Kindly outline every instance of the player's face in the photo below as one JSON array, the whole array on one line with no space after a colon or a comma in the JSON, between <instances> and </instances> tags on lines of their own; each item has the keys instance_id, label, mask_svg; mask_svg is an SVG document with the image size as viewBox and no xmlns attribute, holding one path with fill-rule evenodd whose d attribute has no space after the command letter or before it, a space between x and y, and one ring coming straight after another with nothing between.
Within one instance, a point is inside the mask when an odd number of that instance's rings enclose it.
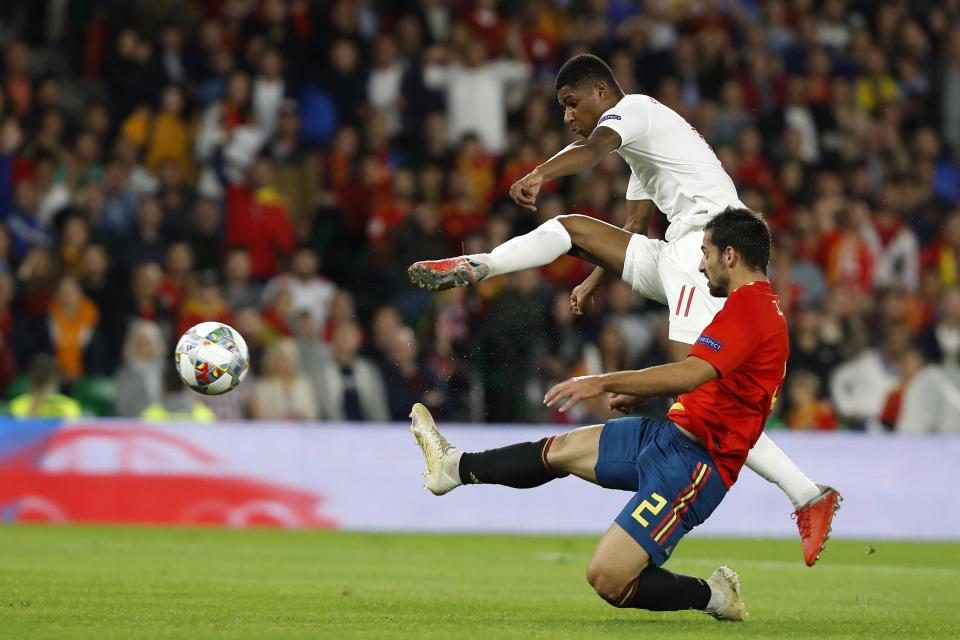
<instances>
[{"instance_id":1,"label":"player's face","mask_svg":"<svg viewBox=\"0 0 960 640\"><path fill-rule=\"evenodd\" d=\"M609 107L604 100L609 91L605 83L599 82L593 85L585 84L577 89L568 85L562 86L558 92L558 100L564 111L564 122L575 135L588 137L596 126L600 117Z\"/></svg>"},{"instance_id":2,"label":"player's face","mask_svg":"<svg viewBox=\"0 0 960 640\"><path fill-rule=\"evenodd\" d=\"M708 231L705 235L702 247L702 258L698 269L707 278L709 293L715 297L727 297L729 290L730 275L723 252L712 241L712 233Z\"/></svg>"}]
</instances>

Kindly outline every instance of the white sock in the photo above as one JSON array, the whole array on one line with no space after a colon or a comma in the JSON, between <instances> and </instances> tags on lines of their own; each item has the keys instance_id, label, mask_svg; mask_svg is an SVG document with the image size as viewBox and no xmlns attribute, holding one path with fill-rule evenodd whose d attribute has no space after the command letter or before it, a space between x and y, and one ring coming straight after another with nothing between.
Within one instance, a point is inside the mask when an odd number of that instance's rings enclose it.
<instances>
[{"instance_id":1,"label":"white sock","mask_svg":"<svg viewBox=\"0 0 960 640\"><path fill-rule=\"evenodd\" d=\"M463 452L458 449L456 449L451 459L449 470L452 476L456 481L456 486L462 486L462 481L460 480L459 467Z\"/></svg>"},{"instance_id":2,"label":"white sock","mask_svg":"<svg viewBox=\"0 0 960 640\"><path fill-rule=\"evenodd\" d=\"M570 235L557 219L552 218L529 233L511 239L495 248L490 253L478 254L469 256L491 267L487 277L509 273L549 264L569 251L573 245Z\"/></svg>"},{"instance_id":3,"label":"white sock","mask_svg":"<svg viewBox=\"0 0 960 640\"><path fill-rule=\"evenodd\" d=\"M724 591L717 588L712 585L707 581L706 581L711 591L710 599L704 610L706 611L717 612L727 603L727 595Z\"/></svg>"},{"instance_id":4,"label":"white sock","mask_svg":"<svg viewBox=\"0 0 960 640\"><path fill-rule=\"evenodd\" d=\"M798 508L818 495L820 490L780 448L763 432L753 448L749 452L746 462L746 466L766 480L779 486L791 501L794 507Z\"/></svg>"}]
</instances>

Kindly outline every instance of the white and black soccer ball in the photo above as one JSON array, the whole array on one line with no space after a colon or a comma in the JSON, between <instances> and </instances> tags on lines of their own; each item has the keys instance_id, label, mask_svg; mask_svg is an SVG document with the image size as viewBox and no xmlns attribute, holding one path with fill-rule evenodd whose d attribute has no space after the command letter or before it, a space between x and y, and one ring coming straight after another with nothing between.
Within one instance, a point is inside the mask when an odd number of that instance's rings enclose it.
<instances>
[{"instance_id":1,"label":"white and black soccer ball","mask_svg":"<svg viewBox=\"0 0 960 640\"><path fill-rule=\"evenodd\" d=\"M246 343L238 331L228 325L218 322L203 322L187 330L178 341L175 352L175 364L182 381L195 391L208 395L217 395L225 393L237 386L246 376L249 365L249 353Z\"/></svg>"}]
</instances>

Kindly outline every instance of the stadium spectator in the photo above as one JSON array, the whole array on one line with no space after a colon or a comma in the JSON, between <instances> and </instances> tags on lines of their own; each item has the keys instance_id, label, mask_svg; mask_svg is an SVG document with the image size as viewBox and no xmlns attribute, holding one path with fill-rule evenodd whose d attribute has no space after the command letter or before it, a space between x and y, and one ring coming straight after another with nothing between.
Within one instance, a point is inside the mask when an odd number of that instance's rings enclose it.
<instances>
[{"instance_id":1,"label":"stadium spectator","mask_svg":"<svg viewBox=\"0 0 960 640\"><path fill-rule=\"evenodd\" d=\"M318 274L320 263L319 257L313 249L307 246L300 246L293 252L290 272L279 275L272 279L264 289L263 298L265 304L270 304L281 290L290 294L290 314L285 318L288 322L295 316L303 312L309 313L315 325L319 327L325 326L330 310L330 306L336 293L336 286Z\"/></svg>"},{"instance_id":2,"label":"stadium spectator","mask_svg":"<svg viewBox=\"0 0 960 640\"><path fill-rule=\"evenodd\" d=\"M301 371L295 343L291 338L283 337L267 347L264 359L263 373L257 381L250 403L250 413L253 418L266 420L316 420L319 416L315 391L308 377Z\"/></svg>"},{"instance_id":3,"label":"stadium spectator","mask_svg":"<svg viewBox=\"0 0 960 640\"><path fill-rule=\"evenodd\" d=\"M381 372L375 364L359 354L362 341L361 328L355 323L348 320L339 322L334 328L329 350L314 365L312 373L318 392L321 418L329 420L346 421L389 421L387 393Z\"/></svg>"},{"instance_id":4,"label":"stadium spectator","mask_svg":"<svg viewBox=\"0 0 960 640\"><path fill-rule=\"evenodd\" d=\"M192 176L192 161L189 151L188 124L184 117L185 101L180 86L170 85L163 89L156 114L149 106L143 105L137 108L122 125L122 135L137 147L143 149L145 158L144 165L148 170L156 171L162 161L172 161L184 177Z\"/></svg>"},{"instance_id":5,"label":"stadium spectator","mask_svg":"<svg viewBox=\"0 0 960 640\"><path fill-rule=\"evenodd\" d=\"M236 309L259 305L262 293L262 286L251 279L251 263L249 253L244 247L235 247L227 252L224 262L223 271L224 276L223 293L225 301L229 308Z\"/></svg>"},{"instance_id":6,"label":"stadium spectator","mask_svg":"<svg viewBox=\"0 0 960 640\"><path fill-rule=\"evenodd\" d=\"M919 434L924 433L957 433L960 429L960 368L955 366L927 365L916 372L904 390L895 429L899 433Z\"/></svg>"},{"instance_id":7,"label":"stadium spectator","mask_svg":"<svg viewBox=\"0 0 960 640\"><path fill-rule=\"evenodd\" d=\"M251 103L254 116L264 133L268 137L273 135L277 129L280 112L286 93L286 83L283 76L284 59L280 51L269 46L260 56L258 72L252 83Z\"/></svg>"},{"instance_id":8,"label":"stadium spectator","mask_svg":"<svg viewBox=\"0 0 960 640\"><path fill-rule=\"evenodd\" d=\"M627 283L619 280L610 284L605 315L607 324L615 324L624 343L624 359L627 367L634 367L644 360L649 350L653 347L659 322L656 314L644 313L643 305L639 305L635 296Z\"/></svg>"},{"instance_id":9,"label":"stadium spectator","mask_svg":"<svg viewBox=\"0 0 960 640\"><path fill-rule=\"evenodd\" d=\"M960 365L960 287L954 286L943 293L942 300L937 320L928 327L918 338L918 342L927 360L932 363L946 365L955 367Z\"/></svg>"},{"instance_id":10,"label":"stadium spectator","mask_svg":"<svg viewBox=\"0 0 960 640\"><path fill-rule=\"evenodd\" d=\"M14 257L19 261L24 260L30 250L35 247L49 247L53 245L53 237L49 229L43 226L37 216L38 199L35 187L32 181L28 179L23 179L13 189L12 206L8 208L5 218L6 225L11 237Z\"/></svg>"},{"instance_id":11,"label":"stadium spectator","mask_svg":"<svg viewBox=\"0 0 960 640\"><path fill-rule=\"evenodd\" d=\"M116 416L138 417L148 406L161 402L164 394L164 380L165 370L168 366L169 352L158 325L147 320L137 320L130 326L123 344L122 361L116 372Z\"/></svg>"},{"instance_id":12,"label":"stadium spectator","mask_svg":"<svg viewBox=\"0 0 960 640\"><path fill-rule=\"evenodd\" d=\"M462 54L441 47L427 51L428 63L424 71L424 81L428 87L445 89L447 96L447 112L450 125L449 138L451 143L458 142L465 133L473 132L478 135L485 149L493 153L502 153L506 148L507 141L506 120L505 116L508 84L522 82L529 77L531 70L524 58L523 50L517 34L513 32L509 45L514 59L489 60L487 46L476 36L467 35Z\"/></svg>"},{"instance_id":13,"label":"stadium spectator","mask_svg":"<svg viewBox=\"0 0 960 640\"><path fill-rule=\"evenodd\" d=\"M391 420L403 420L408 416L412 403L421 402L439 411L447 398L440 388L439 384L421 358L418 340L412 329L402 325L391 337L387 349L388 364L384 372L390 416Z\"/></svg>"},{"instance_id":14,"label":"stadium spectator","mask_svg":"<svg viewBox=\"0 0 960 640\"><path fill-rule=\"evenodd\" d=\"M274 162L274 177L277 189L288 201L292 224L298 239L305 240L311 237L315 210L320 201L320 168L318 164L316 154L311 152L302 141L300 128L301 122L298 103L292 99L288 98L283 100L279 107L279 120L277 134L274 141L269 147L269 153Z\"/></svg>"},{"instance_id":15,"label":"stadium spectator","mask_svg":"<svg viewBox=\"0 0 960 640\"><path fill-rule=\"evenodd\" d=\"M788 371L793 372L807 371L818 377L821 388L825 388L828 383L829 372L833 370L840 361L842 356L839 343L844 335L837 317L822 314L812 307L800 307L791 317L791 352L788 361Z\"/></svg>"},{"instance_id":16,"label":"stadium spectator","mask_svg":"<svg viewBox=\"0 0 960 640\"><path fill-rule=\"evenodd\" d=\"M37 354L31 360L27 374L30 391L11 400L9 407L10 414L17 418L41 417L52 418L75 418L80 416L82 412L80 404L74 399L59 393L59 371L56 360L47 354Z\"/></svg>"},{"instance_id":17,"label":"stadium spectator","mask_svg":"<svg viewBox=\"0 0 960 640\"><path fill-rule=\"evenodd\" d=\"M163 211L158 200L153 197L146 197L141 200L137 219L131 232L123 237L123 251L126 266L132 267L145 262L151 262L162 263L165 258L168 244L163 227Z\"/></svg>"},{"instance_id":18,"label":"stadium spectator","mask_svg":"<svg viewBox=\"0 0 960 640\"><path fill-rule=\"evenodd\" d=\"M401 117L403 110L403 104L401 90L403 78L406 71L406 65L399 55L395 39L387 34L381 34L377 39L374 45L373 60L373 67L369 76L367 92L369 102L371 106L385 113L388 119L388 129L392 136L400 133Z\"/></svg>"},{"instance_id":19,"label":"stadium spectator","mask_svg":"<svg viewBox=\"0 0 960 640\"><path fill-rule=\"evenodd\" d=\"M150 404L144 408L140 415L144 420L153 421L197 422L204 423L214 422L215 413L201 401L199 395L185 386L182 382L176 368L168 361L163 370L163 392L159 400Z\"/></svg>"},{"instance_id":20,"label":"stadium spectator","mask_svg":"<svg viewBox=\"0 0 960 640\"><path fill-rule=\"evenodd\" d=\"M841 364L834 370L831 380L831 399L840 416L854 427L872 429L879 428L878 421L888 395L897 385L900 375L899 368L902 356L910 346L910 333L905 325L894 325L885 329L880 348L869 348L854 358Z\"/></svg>"},{"instance_id":21,"label":"stadium spectator","mask_svg":"<svg viewBox=\"0 0 960 640\"><path fill-rule=\"evenodd\" d=\"M905 391L924 365L923 355L917 349L909 349L901 355L898 365L900 377L896 384L887 394L879 418L880 425L889 430L893 429L897 423L902 410L903 398Z\"/></svg>"},{"instance_id":22,"label":"stadium spectator","mask_svg":"<svg viewBox=\"0 0 960 640\"><path fill-rule=\"evenodd\" d=\"M401 317L395 306L385 305L375 310L371 319L370 324L372 339L366 344L370 356L384 367L388 362L388 351L393 338L403 326Z\"/></svg>"},{"instance_id":23,"label":"stadium spectator","mask_svg":"<svg viewBox=\"0 0 960 640\"><path fill-rule=\"evenodd\" d=\"M3 393L16 376L17 368L14 349L11 340L13 336L14 320L11 310L16 292L14 277L8 272L0 272L0 393Z\"/></svg>"},{"instance_id":24,"label":"stadium spectator","mask_svg":"<svg viewBox=\"0 0 960 640\"><path fill-rule=\"evenodd\" d=\"M788 397L790 408L786 411L785 421L787 428L806 430L812 429L819 430L831 430L839 428L839 422L830 404L820 397L821 381L814 372L804 370L800 370L790 374L787 383L786 393Z\"/></svg>"},{"instance_id":25,"label":"stadium spectator","mask_svg":"<svg viewBox=\"0 0 960 640\"><path fill-rule=\"evenodd\" d=\"M112 236L124 236L137 218L137 213L139 205L139 195L131 184L131 170L129 165L118 158L108 163L105 168L104 189L103 193L104 199L99 227L106 234ZM62 198L68 201L69 193L64 185L57 185L64 192ZM54 212L61 207L52 208Z\"/></svg>"},{"instance_id":26,"label":"stadium spectator","mask_svg":"<svg viewBox=\"0 0 960 640\"><path fill-rule=\"evenodd\" d=\"M187 241L192 245L196 268L201 270L221 268L225 249L223 237L221 232L222 216L219 206L216 202L205 198L201 198L194 201L192 215L185 233Z\"/></svg>"},{"instance_id":27,"label":"stadium spectator","mask_svg":"<svg viewBox=\"0 0 960 640\"><path fill-rule=\"evenodd\" d=\"M221 295L218 274L214 271L207 271L200 274L193 286L193 291L185 297L182 306L179 310L177 325L177 335L182 334L192 326L204 321L219 321L229 324L232 320L230 309Z\"/></svg>"},{"instance_id":28,"label":"stadium spectator","mask_svg":"<svg viewBox=\"0 0 960 640\"><path fill-rule=\"evenodd\" d=\"M226 228L226 247L244 246L249 250L251 258L251 273L254 278L264 280L278 271L278 258L287 256L294 250L294 239L289 210L284 199L276 190L273 183L272 162L268 157L262 155L252 160L246 184L226 182L225 224ZM225 178L222 167L219 174Z\"/></svg>"},{"instance_id":29,"label":"stadium spectator","mask_svg":"<svg viewBox=\"0 0 960 640\"><path fill-rule=\"evenodd\" d=\"M175 313L179 313L190 289L194 266L193 250L190 244L181 241L170 244L164 264L164 275L159 294L164 305Z\"/></svg>"},{"instance_id":30,"label":"stadium spectator","mask_svg":"<svg viewBox=\"0 0 960 640\"><path fill-rule=\"evenodd\" d=\"M334 104L338 121L344 125L356 126L360 124L366 102L366 73L362 66L361 55L355 42L344 37L333 42L329 51L329 67L320 75L319 86L328 93Z\"/></svg>"},{"instance_id":31,"label":"stadium spectator","mask_svg":"<svg viewBox=\"0 0 960 640\"><path fill-rule=\"evenodd\" d=\"M73 195L68 187L55 179L56 165L54 157L45 152L40 152L33 159L33 181L38 198L37 219L42 227L50 229L58 213L70 205ZM109 172L105 177L105 184L111 185ZM107 209L105 203L103 217L107 217ZM135 217L135 213L129 217Z\"/></svg>"},{"instance_id":32,"label":"stadium spectator","mask_svg":"<svg viewBox=\"0 0 960 640\"><path fill-rule=\"evenodd\" d=\"M76 278L66 275L59 282L49 308L49 327L50 343L56 358L57 363L67 380L72 382L83 375L85 369L84 360L99 355L91 352L104 346L95 344L94 334L101 312L91 300L85 296Z\"/></svg>"}]
</instances>

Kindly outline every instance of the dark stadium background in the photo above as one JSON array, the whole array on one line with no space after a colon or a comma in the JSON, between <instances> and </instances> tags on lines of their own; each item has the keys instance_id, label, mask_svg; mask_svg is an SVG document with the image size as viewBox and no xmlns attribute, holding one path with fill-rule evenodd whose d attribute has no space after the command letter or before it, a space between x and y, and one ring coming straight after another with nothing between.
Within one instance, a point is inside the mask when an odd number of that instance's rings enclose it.
<instances>
[{"instance_id":1,"label":"dark stadium background","mask_svg":"<svg viewBox=\"0 0 960 640\"><path fill-rule=\"evenodd\" d=\"M85 415L137 416L151 403L186 416L198 401L164 378L177 335L196 321L213 319L235 324L252 348L253 377L234 393L208 402L218 419L405 419L412 401L425 401L442 420L514 422L558 421L537 402L549 384L576 373L606 371L664 361L665 309L633 297L622 282L606 288L589 317L572 318L564 297L587 271L574 260L436 296L410 287L403 271L414 260L485 250L559 212L586 213L614 223L622 221L627 167L613 154L594 170L548 186L534 215L507 200L508 185L568 142L551 79L568 55L591 50L608 60L626 91L648 93L685 116L715 149L748 205L766 214L776 233L772 276L794 332L790 376L775 424L798 429L952 429L960 408L936 389L957 389L960 348L960 173L960 33L955 2L746 1L742 2L329 2L237 1L0 2L0 121L0 391L8 400L29 392L28 373L38 353L54 354L65 394L78 400ZM920 404L943 403L947 418L917 428L900 419L914 380L926 389ZM345 402L324 392L345 367L357 371L361 402ZM602 405L574 416L575 423L608 416ZM442 84L449 64L468 67Z\"/></svg>"}]
</instances>

